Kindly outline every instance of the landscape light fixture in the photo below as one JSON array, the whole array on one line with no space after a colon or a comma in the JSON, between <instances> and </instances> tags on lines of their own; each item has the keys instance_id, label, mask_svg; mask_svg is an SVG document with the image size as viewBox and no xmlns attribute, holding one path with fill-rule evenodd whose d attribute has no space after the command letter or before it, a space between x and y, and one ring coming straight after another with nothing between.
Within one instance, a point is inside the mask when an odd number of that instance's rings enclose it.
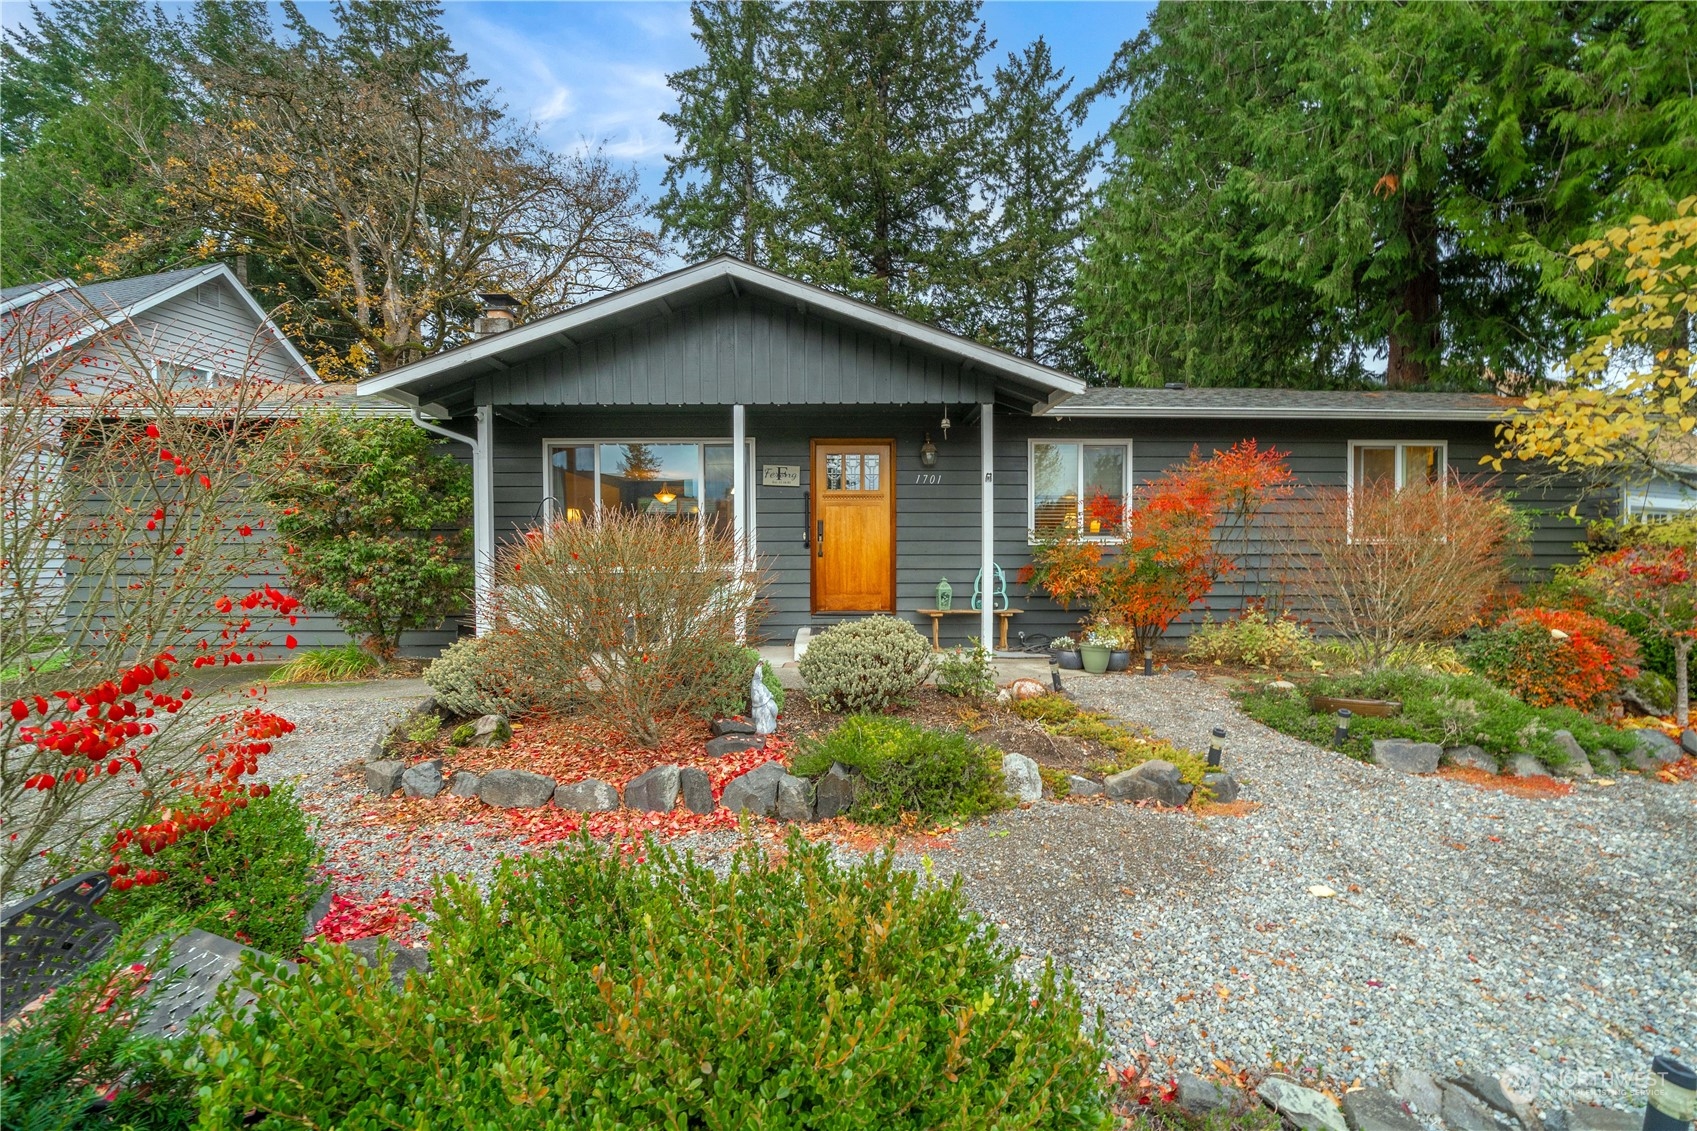
<instances>
[{"instance_id":1,"label":"landscape light fixture","mask_svg":"<svg viewBox=\"0 0 1697 1131\"><path fill-rule=\"evenodd\" d=\"M1207 765L1210 771L1216 771L1221 768L1223 759L1223 743L1227 736L1227 730L1222 726L1215 726L1212 730L1212 741L1207 753Z\"/></svg>"},{"instance_id":2,"label":"landscape light fixture","mask_svg":"<svg viewBox=\"0 0 1697 1131\"><path fill-rule=\"evenodd\" d=\"M922 446L920 450L920 460L923 467L931 468L936 466L937 458L937 449L931 438L930 434L927 432Z\"/></svg>"},{"instance_id":3,"label":"landscape light fixture","mask_svg":"<svg viewBox=\"0 0 1697 1131\"><path fill-rule=\"evenodd\" d=\"M1153 652L1152 647L1146 647L1143 651L1143 676L1150 677L1154 675L1153 665Z\"/></svg>"},{"instance_id":4,"label":"landscape light fixture","mask_svg":"<svg viewBox=\"0 0 1697 1131\"><path fill-rule=\"evenodd\" d=\"M1333 738L1334 746L1341 749L1348 741L1352 712L1347 708L1340 708L1337 714L1337 721Z\"/></svg>"},{"instance_id":5,"label":"landscape light fixture","mask_svg":"<svg viewBox=\"0 0 1697 1131\"><path fill-rule=\"evenodd\" d=\"M1697 1117L1697 1072L1669 1054L1659 1054L1653 1057L1646 1110L1643 1125L1644 1131L1685 1131Z\"/></svg>"},{"instance_id":6,"label":"landscape light fixture","mask_svg":"<svg viewBox=\"0 0 1697 1131\"><path fill-rule=\"evenodd\" d=\"M661 489L656 493L654 497L658 502L664 506L668 506L675 502L677 498L676 493L670 491L668 484L663 483Z\"/></svg>"},{"instance_id":7,"label":"landscape light fixture","mask_svg":"<svg viewBox=\"0 0 1697 1131\"><path fill-rule=\"evenodd\" d=\"M1061 681L1059 660L1056 653L1051 652L1049 658L1049 666L1052 690L1058 694L1063 690Z\"/></svg>"}]
</instances>

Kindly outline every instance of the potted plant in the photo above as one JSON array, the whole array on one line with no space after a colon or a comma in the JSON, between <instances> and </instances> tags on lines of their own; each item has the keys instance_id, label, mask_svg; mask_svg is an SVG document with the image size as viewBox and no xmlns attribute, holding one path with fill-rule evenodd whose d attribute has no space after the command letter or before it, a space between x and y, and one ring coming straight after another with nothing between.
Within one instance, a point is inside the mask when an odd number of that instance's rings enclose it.
<instances>
[{"instance_id":1,"label":"potted plant","mask_svg":"<svg viewBox=\"0 0 1697 1131\"><path fill-rule=\"evenodd\" d=\"M1126 627L1108 622L1101 622L1093 626L1091 636L1097 642L1110 648L1110 654L1107 671L1116 672L1128 670L1131 664L1133 636L1132 631Z\"/></svg>"},{"instance_id":2,"label":"potted plant","mask_svg":"<svg viewBox=\"0 0 1697 1131\"><path fill-rule=\"evenodd\" d=\"M1083 668L1087 672L1093 674L1103 674L1107 672L1112 654L1112 642L1096 627L1092 627L1086 634L1079 650Z\"/></svg>"},{"instance_id":3,"label":"potted plant","mask_svg":"<svg viewBox=\"0 0 1697 1131\"><path fill-rule=\"evenodd\" d=\"M1051 641L1049 647L1060 668L1068 670L1082 670L1083 665L1079 654L1077 642L1068 636L1062 636Z\"/></svg>"}]
</instances>

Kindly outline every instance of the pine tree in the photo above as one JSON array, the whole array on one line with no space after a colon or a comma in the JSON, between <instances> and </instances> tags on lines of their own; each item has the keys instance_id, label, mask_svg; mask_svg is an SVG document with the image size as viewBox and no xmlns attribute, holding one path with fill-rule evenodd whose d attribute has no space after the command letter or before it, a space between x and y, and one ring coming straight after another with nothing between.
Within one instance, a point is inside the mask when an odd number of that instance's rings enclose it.
<instances>
[{"instance_id":1,"label":"pine tree","mask_svg":"<svg viewBox=\"0 0 1697 1131\"><path fill-rule=\"evenodd\" d=\"M674 130L682 147L677 156L668 156L663 193L657 208L665 235L680 239L693 259L728 253L755 264L767 264L781 196L772 164L775 122L773 53L787 26L783 13L770 0L696 0L691 6L693 37L706 54L705 62L668 76L668 84L678 95L678 108L660 119Z\"/></svg>"},{"instance_id":2,"label":"pine tree","mask_svg":"<svg viewBox=\"0 0 1697 1131\"><path fill-rule=\"evenodd\" d=\"M988 46L976 1L807 4L796 13L794 33L783 39L782 141L777 166L785 181L783 237L773 255L775 266L812 281L917 317L958 324L973 273L972 240L981 215L970 194L979 159L976 105L983 95L976 69Z\"/></svg>"},{"instance_id":3,"label":"pine tree","mask_svg":"<svg viewBox=\"0 0 1697 1131\"><path fill-rule=\"evenodd\" d=\"M1055 67L1047 44L1041 37L994 72L994 89L986 111L985 191L995 210L989 245L983 253L976 332L1002 349L1055 367L1079 373L1086 365L1079 335L1079 317L1072 302L1083 215L1091 194L1088 180L1098 146L1074 144L1073 133L1082 121L1081 104L1066 101L1073 80Z\"/></svg>"}]
</instances>

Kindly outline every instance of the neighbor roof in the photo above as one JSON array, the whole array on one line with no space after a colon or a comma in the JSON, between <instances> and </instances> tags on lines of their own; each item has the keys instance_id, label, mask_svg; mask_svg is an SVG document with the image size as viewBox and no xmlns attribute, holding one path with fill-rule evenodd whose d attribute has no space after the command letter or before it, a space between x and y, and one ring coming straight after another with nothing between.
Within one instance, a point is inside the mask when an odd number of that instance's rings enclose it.
<instances>
[{"instance_id":1,"label":"neighbor roof","mask_svg":"<svg viewBox=\"0 0 1697 1131\"><path fill-rule=\"evenodd\" d=\"M957 359L964 364L1031 390L1038 401L1084 391L1083 380L910 318L723 255L656 278L438 354L359 383L361 396L384 395L403 400L444 384L445 380L499 372L522 360L552 350L579 335L610 330L669 312L677 305L719 295L752 293L888 334Z\"/></svg>"},{"instance_id":2,"label":"neighbor roof","mask_svg":"<svg viewBox=\"0 0 1697 1131\"><path fill-rule=\"evenodd\" d=\"M83 284L62 279L10 287L0 293L0 316L32 308L32 317L48 320L63 318L66 325L77 329L38 353L38 359L58 352L208 282L224 280L263 326L269 327L276 342L311 382L319 380L315 370L224 263L215 263L140 276Z\"/></svg>"},{"instance_id":3,"label":"neighbor roof","mask_svg":"<svg viewBox=\"0 0 1697 1131\"><path fill-rule=\"evenodd\" d=\"M1132 418L1146 417L1323 419L1358 418L1427 420L1495 420L1521 408L1521 399L1487 394L1365 390L1303 390L1268 388L1200 388L1160 389L1115 387L1090 389L1046 409L1049 416L1063 417Z\"/></svg>"}]
</instances>

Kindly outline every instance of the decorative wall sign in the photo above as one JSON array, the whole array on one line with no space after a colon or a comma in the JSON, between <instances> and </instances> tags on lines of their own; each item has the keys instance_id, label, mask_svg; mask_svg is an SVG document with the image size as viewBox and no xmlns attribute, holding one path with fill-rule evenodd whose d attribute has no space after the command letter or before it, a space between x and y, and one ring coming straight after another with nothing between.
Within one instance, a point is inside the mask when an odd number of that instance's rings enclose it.
<instances>
[{"instance_id":1,"label":"decorative wall sign","mask_svg":"<svg viewBox=\"0 0 1697 1131\"><path fill-rule=\"evenodd\" d=\"M762 477L761 482L763 486L790 487L801 487L800 469L799 465L762 465Z\"/></svg>"}]
</instances>

